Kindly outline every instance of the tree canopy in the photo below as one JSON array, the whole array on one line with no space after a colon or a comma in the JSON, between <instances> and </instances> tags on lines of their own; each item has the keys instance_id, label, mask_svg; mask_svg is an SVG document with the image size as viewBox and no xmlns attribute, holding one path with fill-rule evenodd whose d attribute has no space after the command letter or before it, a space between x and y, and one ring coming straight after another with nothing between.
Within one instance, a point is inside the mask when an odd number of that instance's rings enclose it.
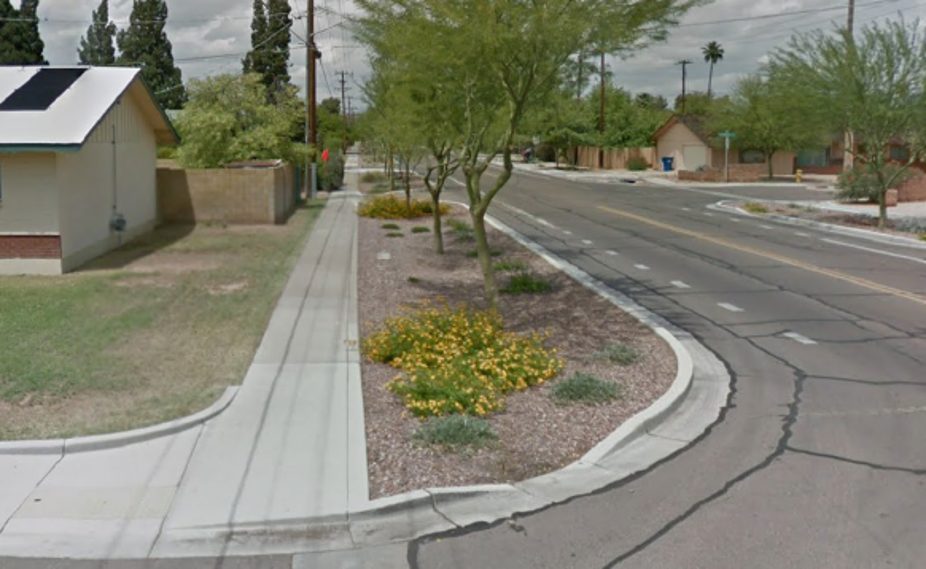
<instances>
[{"instance_id":1,"label":"tree canopy","mask_svg":"<svg viewBox=\"0 0 926 569\"><path fill-rule=\"evenodd\" d=\"M109 19L109 0L102 0L99 6L92 14L92 23L88 28L85 36L81 37L78 52L80 65L109 66L114 65L116 60L115 39L117 30L115 24Z\"/></svg>"},{"instance_id":2,"label":"tree canopy","mask_svg":"<svg viewBox=\"0 0 926 569\"><path fill-rule=\"evenodd\" d=\"M118 64L126 66L141 67L143 78L154 94L156 99L165 109L180 109L185 99L185 93L180 69L176 67L172 53L172 46L165 32L165 26L168 15L168 10L165 0L134 0L128 29L118 31L117 40L120 53Z\"/></svg>"},{"instance_id":3,"label":"tree canopy","mask_svg":"<svg viewBox=\"0 0 926 569\"><path fill-rule=\"evenodd\" d=\"M22 0L18 10L14 9L9 0L0 0L0 65L48 65L43 55L44 43L40 36L37 13L39 0Z\"/></svg>"},{"instance_id":4,"label":"tree canopy","mask_svg":"<svg viewBox=\"0 0 926 569\"><path fill-rule=\"evenodd\" d=\"M290 32L292 26L291 9L287 0L268 0L265 5L264 0L254 0L251 30L251 49L243 61L244 73L258 73L272 98L276 93L285 91L290 82L289 65L289 54Z\"/></svg>"}]
</instances>

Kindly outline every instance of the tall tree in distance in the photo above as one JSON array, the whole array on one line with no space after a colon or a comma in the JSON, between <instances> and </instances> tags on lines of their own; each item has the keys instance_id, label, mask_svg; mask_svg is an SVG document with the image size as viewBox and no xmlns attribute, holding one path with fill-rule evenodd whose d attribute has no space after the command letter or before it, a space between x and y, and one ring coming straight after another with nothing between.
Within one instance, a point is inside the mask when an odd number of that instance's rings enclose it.
<instances>
[{"instance_id":1,"label":"tall tree in distance","mask_svg":"<svg viewBox=\"0 0 926 569\"><path fill-rule=\"evenodd\" d=\"M6 20L0 22L0 65L44 65L48 63L43 56L44 44L39 33L37 12L39 0L22 0L19 10L14 9L8 0L0 0L0 17Z\"/></svg>"},{"instance_id":2,"label":"tall tree in distance","mask_svg":"<svg viewBox=\"0 0 926 569\"><path fill-rule=\"evenodd\" d=\"M252 48L248 53L243 61L243 70L245 74L250 73L258 73L263 77L266 65L265 65L267 48L264 44L267 36L267 18L266 11L263 0L254 0L253 5L253 13L251 27L251 42Z\"/></svg>"},{"instance_id":3,"label":"tall tree in distance","mask_svg":"<svg viewBox=\"0 0 926 569\"><path fill-rule=\"evenodd\" d=\"M290 33L293 22L289 0L267 0L267 67L265 80L272 98L276 92L283 91L290 82L289 65L289 55Z\"/></svg>"},{"instance_id":4,"label":"tall tree in distance","mask_svg":"<svg viewBox=\"0 0 926 569\"><path fill-rule=\"evenodd\" d=\"M117 33L117 41L120 52L118 64L128 66L141 67L143 77L159 104L166 109L179 109L186 98L180 69L175 66L170 42L164 30L168 14L168 9L164 0L134 0L128 28Z\"/></svg>"},{"instance_id":5,"label":"tall tree in distance","mask_svg":"<svg viewBox=\"0 0 926 569\"><path fill-rule=\"evenodd\" d=\"M711 41L701 49L704 57L704 61L710 64L708 92L707 91L708 98L712 98L712 77L715 64L722 60L725 53L723 47L716 41Z\"/></svg>"},{"instance_id":6,"label":"tall tree in distance","mask_svg":"<svg viewBox=\"0 0 926 569\"><path fill-rule=\"evenodd\" d=\"M115 25L109 20L109 13L108 0L102 0L99 6L92 14L92 23L88 28L85 36L80 39L80 46L78 50L79 61L80 65L110 66L115 64L116 56L114 42L117 30Z\"/></svg>"}]
</instances>

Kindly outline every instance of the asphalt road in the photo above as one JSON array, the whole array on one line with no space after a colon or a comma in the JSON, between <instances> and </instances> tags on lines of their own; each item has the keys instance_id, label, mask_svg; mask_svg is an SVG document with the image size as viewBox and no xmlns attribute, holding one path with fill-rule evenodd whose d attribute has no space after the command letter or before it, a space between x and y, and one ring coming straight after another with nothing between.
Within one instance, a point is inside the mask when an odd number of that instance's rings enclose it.
<instances>
[{"instance_id":1,"label":"asphalt road","mask_svg":"<svg viewBox=\"0 0 926 569\"><path fill-rule=\"evenodd\" d=\"M768 568L926 567L926 252L731 215L706 208L724 197L714 193L638 185L577 183L518 173L498 197L491 214L696 336L729 366L734 393L717 423L697 442L638 476L597 493L495 525L424 538L410 545L409 559L420 568ZM724 189L721 193L803 200L821 195L792 189Z\"/></svg>"}]
</instances>

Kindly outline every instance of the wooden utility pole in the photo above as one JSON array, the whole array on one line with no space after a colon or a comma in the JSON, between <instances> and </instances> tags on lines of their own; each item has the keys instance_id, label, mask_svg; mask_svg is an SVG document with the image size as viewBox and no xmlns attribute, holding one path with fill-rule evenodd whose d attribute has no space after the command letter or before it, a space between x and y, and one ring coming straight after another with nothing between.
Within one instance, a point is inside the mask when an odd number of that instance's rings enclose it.
<instances>
[{"instance_id":1,"label":"wooden utility pole","mask_svg":"<svg viewBox=\"0 0 926 569\"><path fill-rule=\"evenodd\" d=\"M600 55L600 106L599 129L600 136L599 147L599 168L604 169L604 136L606 123L605 118L606 77L605 60L605 54L603 49Z\"/></svg>"},{"instance_id":2,"label":"wooden utility pole","mask_svg":"<svg viewBox=\"0 0 926 569\"><path fill-rule=\"evenodd\" d=\"M854 156L851 151L854 149L854 135L850 130L846 130L844 138L844 150L843 169L848 170L852 168L854 164ZM849 0L847 24L847 31L850 41L853 41L854 31L854 22L855 0Z\"/></svg>"},{"instance_id":3,"label":"wooden utility pole","mask_svg":"<svg viewBox=\"0 0 926 569\"><path fill-rule=\"evenodd\" d=\"M306 144L313 150L317 149L316 83L316 61L320 56L317 50L314 39L314 0L307 0L307 26L306 47ZM307 157L306 163L304 188L306 195L313 199L315 198L317 189L316 185L317 153L313 153L311 158Z\"/></svg>"},{"instance_id":4,"label":"wooden utility pole","mask_svg":"<svg viewBox=\"0 0 926 569\"><path fill-rule=\"evenodd\" d=\"M347 149L347 119L346 96L346 72L344 71L339 72L340 77L341 95L342 132L342 151L346 153Z\"/></svg>"},{"instance_id":5,"label":"wooden utility pole","mask_svg":"<svg viewBox=\"0 0 926 569\"><path fill-rule=\"evenodd\" d=\"M676 64L682 66L682 89L681 110L681 114L684 115L686 114L686 92L687 70L687 65L690 65L693 61L685 59L677 62Z\"/></svg>"}]
</instances>

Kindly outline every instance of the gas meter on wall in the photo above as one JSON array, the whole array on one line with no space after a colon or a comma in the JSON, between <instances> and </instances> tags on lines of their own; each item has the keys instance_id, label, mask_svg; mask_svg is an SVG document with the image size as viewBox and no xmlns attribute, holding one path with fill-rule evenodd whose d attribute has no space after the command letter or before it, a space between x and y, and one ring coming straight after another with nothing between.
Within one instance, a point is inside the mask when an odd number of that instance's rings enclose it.
<instances>
[{"instance_id":1,"label":"gas meter on wall","mask_svg":"<svg viewBox=\"0 0 926 569\"><path fill-rule=\"evenodd\" d=\"M110 222L110 226L111 230L120 233L125 231L127 226L126 220L123 214L114 212Z\"/></svg>"}]
</instances>

